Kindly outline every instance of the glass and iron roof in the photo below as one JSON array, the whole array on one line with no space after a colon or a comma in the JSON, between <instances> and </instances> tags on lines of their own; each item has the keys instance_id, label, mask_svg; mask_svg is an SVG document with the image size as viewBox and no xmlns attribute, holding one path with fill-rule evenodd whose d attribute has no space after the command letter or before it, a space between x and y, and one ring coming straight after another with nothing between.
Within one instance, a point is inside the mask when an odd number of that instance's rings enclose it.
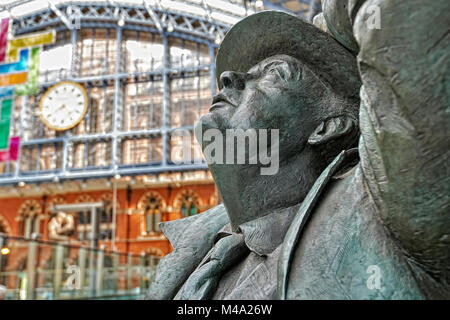
<instances>
[{"instance_id":1,"label":"glass and iron roof","mask_svg":"<svg viewBox=\"0 0 450 320\"><path fill-rule=\"evenodd\" d=\"M66 0L4 0L0 2L0 18L9 17L19 18L54 6L67 5L92 4L118 7L123 5L136 6L147 5L155 9L166 10L206 17L216 21L228 24L233 24L243 17L254 12L254 2L238 0L225 1L221 0L185 0L181 1L165 0L122 0L118 1L108 0L95 0L97 1L83 0L74 1Z\"/></svg>"},{"instance_id":2,"label":"glass and iron roof","mask_svg":"<svg viewBox=\"0 0 450 320\"><path fill-rule=\"evenodd\" d=\"M271 9L287 11L293 13L311 21L312 17L316 14L321 11L320 0L117 0L95 0L97 1L83 0L74 1L72 0L0 0L0 18L13 16L18 18L27 15L55 6L71 4L91 4L119 6L124 5L140 6L145 5L153 8L191 14L196 16L200 16L227 24L234 24L241 18L258 10L267 9Z\"/></svg>"}]
</instances>

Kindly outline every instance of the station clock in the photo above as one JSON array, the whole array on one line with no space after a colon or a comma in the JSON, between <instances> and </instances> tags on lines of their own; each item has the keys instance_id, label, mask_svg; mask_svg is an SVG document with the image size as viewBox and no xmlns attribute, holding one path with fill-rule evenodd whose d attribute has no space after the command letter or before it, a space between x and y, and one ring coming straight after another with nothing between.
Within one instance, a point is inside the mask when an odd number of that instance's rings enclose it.
<instances>
[{"instance_id":1,"label":"station clock","mask_svg":"<svg viewBox=\"0 0 450 320\"><path fill-rule=\"evenodd\" d=\"M79 124L85 116L88 106L88 98L87 93L84 87L77 83L69 81L63 81L51 87L45 92L40 101L39 107L40 109L40 116L45 125L54 130L59 131L69 130Z\"/></svg>"}]
</instances>

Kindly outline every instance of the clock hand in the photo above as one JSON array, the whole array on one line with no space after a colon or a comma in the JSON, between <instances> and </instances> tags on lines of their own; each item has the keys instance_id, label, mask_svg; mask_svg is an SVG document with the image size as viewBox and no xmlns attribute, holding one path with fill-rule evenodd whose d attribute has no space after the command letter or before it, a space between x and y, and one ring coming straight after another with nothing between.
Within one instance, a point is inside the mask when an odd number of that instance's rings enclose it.
<instances>
[{"instance_id":1,"label":"clock hand","mask_svg":"<svg viewBox=\"0 0 450 320\"><path fill-rule=\"evenodd\" d=\"M60 111L64 109L65 109L66 105L65 107L65 104L63 104L54 111L57 112L55 111Z\"/></svg>"},{"instance_id":2,"label":"clock hand","mask_svg":"<svg viewBox=\"0 0 450 320\"><path fill-rule=\"evenodd\" d=\"M56 109L53 115L54 118L57 119L61 118L61 115L64 116L64 109L66 109L66 105L64 104L63 104L58 108Z\"/></svg>"}]
</instances>

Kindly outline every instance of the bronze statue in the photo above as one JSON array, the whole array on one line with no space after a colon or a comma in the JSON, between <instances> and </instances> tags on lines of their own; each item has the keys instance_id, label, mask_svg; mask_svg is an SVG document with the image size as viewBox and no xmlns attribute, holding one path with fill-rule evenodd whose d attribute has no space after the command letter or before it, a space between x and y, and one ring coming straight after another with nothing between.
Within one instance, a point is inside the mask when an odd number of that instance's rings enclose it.
<instances>
[{"instance_id":1,"label":"bronze statue","mask_svg":"<svg viewBox=\"0 0 450 320\"><path fill-rule=\"evenodd\" d=\"M48 226L49 230L49 238L53 240L65 241L69 240L70 235L72 235L75 229L74 223L74 219L72 215L61 211L59 211L50 221Z\"/></svg>"},{"instance_id":2,"label":"bronze statue","mask_svg":"<svg viewBox=\"0 0 450 320\"><path fill-rule=\"evenodd\" d=\"M162 229L175 249L161 261L148 294L148 299L450 299L449 137L449 24L446 14L450 8L448 0L438 0L426 4L420 0L401 1L383 0L323 0L324 15L315 20L326 27L327 33L289 14L266 11L247 17L231 28L220 46L216 61L220 90L209 112L200 119L195 130L204 150L207 145L201 136L209 129L279 129L279 171L273 175L259 175L260 164L208 164L224 203L199 215L161 224ZM381 30L369 25L366 20L375 4L381 12Z\"/></svg>"}]
</instances>

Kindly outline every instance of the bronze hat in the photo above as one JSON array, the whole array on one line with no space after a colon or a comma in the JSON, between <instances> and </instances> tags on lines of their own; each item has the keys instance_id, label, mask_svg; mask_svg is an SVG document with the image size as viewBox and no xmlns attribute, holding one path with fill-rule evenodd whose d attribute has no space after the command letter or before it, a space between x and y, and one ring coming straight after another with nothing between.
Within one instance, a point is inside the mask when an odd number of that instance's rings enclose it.
<instances>
[{"instance_id":1,"label":"bronze hat","mask_svg":"<svg viewBox=\"0 0 450 320\"><path fill-rule=\"evenodd\" d=\"M263 11L244 18L233 26L225 36L219 48L216 59L216 74L220 89L222 86L219 79L222 72L227 71L247 72L250 68L268 57L279 54L286 54L294 57L305 64L319 79L322 83L340 97L348 99L359 99L359 89L361 84L355 55L350 52L330 36L313 25L302 20L296 16L280 11Z\"/></svg>"}]
</instances>

